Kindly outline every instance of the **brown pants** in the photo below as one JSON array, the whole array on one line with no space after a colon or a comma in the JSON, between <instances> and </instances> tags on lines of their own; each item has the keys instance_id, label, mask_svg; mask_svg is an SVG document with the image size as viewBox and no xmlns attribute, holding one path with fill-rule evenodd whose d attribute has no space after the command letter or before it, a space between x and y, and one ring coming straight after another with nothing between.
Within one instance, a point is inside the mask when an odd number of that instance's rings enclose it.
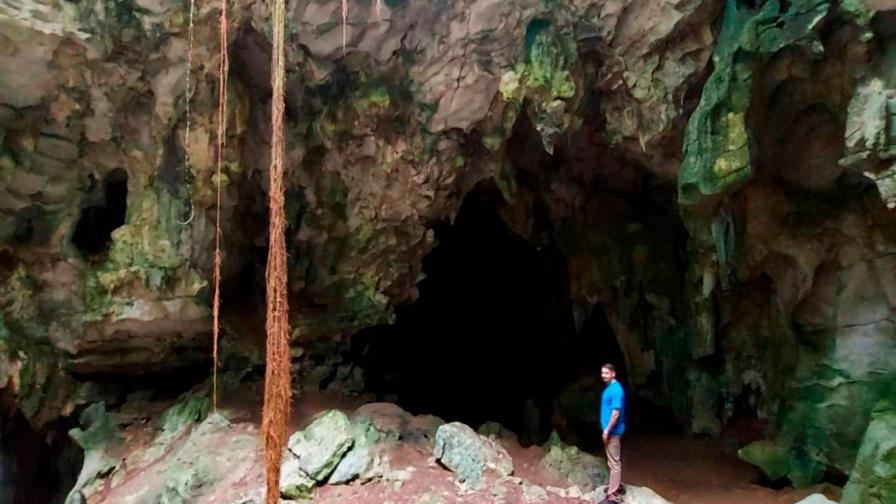
<instances>
[{"instance_id":1,"label":"brown pants","mask_svg":"<svg viewBox=\"0 0 896 504\"><path fill-rule=\"evenodd\" d=\"M605 447L610 474L609 481L606 492L606 496L616 496L620 488L622 481L622 469L621 446L621 436L610 436Z\"/></svg>"}]
</instances>

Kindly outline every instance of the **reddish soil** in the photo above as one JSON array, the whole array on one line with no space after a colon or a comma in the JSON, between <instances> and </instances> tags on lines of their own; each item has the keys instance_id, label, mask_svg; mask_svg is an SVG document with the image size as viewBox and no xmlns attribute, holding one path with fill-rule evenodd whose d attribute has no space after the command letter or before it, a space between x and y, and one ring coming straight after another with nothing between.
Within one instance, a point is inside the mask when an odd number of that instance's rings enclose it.
<instances>
[{"instance_id":1,"label":"reddish soil","mask_svg":"<svg viewBox=\"0 0 896 504\"><path fill-rule=\"evenodd\" d=\"M625 479L632 484L649 487L665 498L678 504L792 504L812 493L821 492L839 501L839 490L834 487L822 486L810 489L798 490L791 489L775 490L760 485L761 475L756 468L738 459L734 453L726 448L721 440L696 439L678 436L644 434L625 441L623 449Z\"/></svg>"},{"instance_id":2,"label":"reddish soil","mask_svg":"<svg viewBox=\"0 0 896 504\"><path fill-rule=\"evenodd\" d=\"M678 504L791 504L816 491L839 501L839 488L823 486L800 490L788 489L776 490L760 485L761 475L756 468L738 459L733 451L726 448L722 440L699 439L669 434L643 434L628 440L624 447L626 481L636 485L649 487L668 500ZM394 469L414 468L413 477L397 489L388 483L325 487L316 494L315 502L330 504L350 501L359 504L391 502L395 504L416 503L421 496L428 493L441 495L445 503L463 503L523 502L518 485L507 484L508 493L500 496L485 491L466 495L458 495L452 474L429 460L430 454L411 444L400 452L391 454L395 458L391 464ZM539 462L544 453L539 447L522 448L517 443L503 443L514 460L514 475L540 485L566 488L570 484L540 469ZM349 412L354 405L336 400L331 397L305 395L297 405L297 426L304 426L316 412L335 406ZM575 499L564 499L549 494L548 503L583 502Z\"/></svg>"},{"instance_id":3,"label":"reddish soil","mask_svg":"<svg viewBox=\"0 0 896 504\"><path fill-rule=\"evenodd\" d=\"M511 504L524 502L521 486L510 481L495 484L491 479L482 491L463 493L455 483L453 474L430 460L431 452L419 445L404 445L401 450L390 454L392 467L398 469L410 469L413 477L401 484L382 482L322 487L315 495L314 503L336 504L350 501L357 504L418 504L425 502L452 504L458 503L481 504L506 503ZM538 461L542 454L539 449L511 454L514 458L515 474L543 486L550 485L566 488L569 484L558 480L538 468ZM544 502L556 503L582 504L583 500L559 497L550 494Z\"/></svg>"},{"instance_id":4,"label":"reddish soil","mask_svg":"<svg viewBox=\"0 0 896 504\"><path fill-rule=\"evenodd\" d=\"M810 493L821 491L835 500L839 498L839 489L832 487L796 491L792 489L775 490L761 486L759 473L751 466L738 460L735 454L720 440L706 440L663 434L636 435L624 441L623 449L625 482L650 488L673 503L681 504L792 504ZM314 502L324 504L350 503L355 504L448 504L523 503L522 486L509 480L496 485L493 478L484 490L464 494L455 483L452 473L431 460L431 449L426 442L406 442L388 454L391 471L405 472L408 477L403 481L392 480L322 487L315 493ZM136 458L127 457L125 473L106 485L99 499L90 502L122 502L121 496L139 494L141 488L162 484L165 466L173 461L167 456L148 460L138 455L152 440L146 424L136 424L127 430L122 448ZM261 390L248 387L228 395L221 408L233 424L233 431L216 435L258 435ZM570 484L543 470L539 464L544 452L538 447L523 448L513 441L501 441L514 460L514 475L543 487L568 488ZM204 502L226 502L235 495L263 487L263 472L259 451L255 460L234 461L233 473ZM304 428L315 414L334 407L350 414L359 405L357 401L320 393L304 393L295 403L289 432ZM549 493L543 502L561 504L586 502ZM222 438L220 444L225 447L227 440Z\"/></svg>"}]
</instances>

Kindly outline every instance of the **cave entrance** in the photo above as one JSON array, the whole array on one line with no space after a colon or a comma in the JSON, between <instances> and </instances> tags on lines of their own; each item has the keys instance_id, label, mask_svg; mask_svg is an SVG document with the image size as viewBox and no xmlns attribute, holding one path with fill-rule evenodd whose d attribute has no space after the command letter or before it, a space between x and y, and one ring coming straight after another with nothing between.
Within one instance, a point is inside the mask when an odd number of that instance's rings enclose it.
<instances>
[{"instance_id":1,"label":"cave entrance","mask_svg":"<svg viewBox=\"0 0 896 504\"><path fill-rule=\"evenodd\" d=\"M398 310L395 324L367 329L354 336L353 347L364 368L367 388L382 400L391 400L415 414L428 413L437 415L448 421L460 421L475 427L492 420L519 434L523 444L542 443L551 432L553 402L565 386L588 373L596 376L601 357L583 331L576 331L569 291L569 278L564 255L553 245L537 246L510 229L499 214L505 200L494 183L486 180L465 196L454 223L443 222L434 228L438 244L422 262L426 278L419 283L420 297L413 303ZM599 328L616 344L611 330L605 323Z\"/></svg>"},{"instance_id":2,"label":"cave entrance","mask_svg":"<svg viewBox=\"0 0 896 504\"><path fill-rule=\"evenodd\" d=\"M10 411L0 407L0 502L14 504L62 504L68 492L75 484L84 460L83 450L66 434L69 426L64 418L37 432L19 410Z\"/></svg>"},{"instance_id":3,"label":"cave entrance","mask_svg":"<svg viewBox=\"0 0 896 504\"><path fill-rule=\"evenodd\" d=\"M91 174L87 197L87 204L83 209L74 230L71 241L84 258L93 259L109 250L111 239L111 232L125 224L127 207L128 177L126 170L118 168L109 172L103 179L101 185Z\"/></svg>"}]
</instances>

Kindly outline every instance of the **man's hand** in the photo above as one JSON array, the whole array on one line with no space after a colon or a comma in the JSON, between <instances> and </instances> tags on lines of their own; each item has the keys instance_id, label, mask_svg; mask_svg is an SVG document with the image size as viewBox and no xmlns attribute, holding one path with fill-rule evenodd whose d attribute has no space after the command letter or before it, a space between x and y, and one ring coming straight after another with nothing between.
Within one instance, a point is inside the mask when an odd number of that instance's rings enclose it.
<instances>
[{"instance_id":1,"label":"man's hand","mask_svg":"<svg viewBox=\"0 0 896 504\"><path fill-rule=\"evenodd\" d=\"M603 432L603 440L605 445L607 444L609 436L611 431L615 426L620 416L620 412L618 409L614 409L611 416L610 420L607 425Z\"/></svg>"}]
</instances>

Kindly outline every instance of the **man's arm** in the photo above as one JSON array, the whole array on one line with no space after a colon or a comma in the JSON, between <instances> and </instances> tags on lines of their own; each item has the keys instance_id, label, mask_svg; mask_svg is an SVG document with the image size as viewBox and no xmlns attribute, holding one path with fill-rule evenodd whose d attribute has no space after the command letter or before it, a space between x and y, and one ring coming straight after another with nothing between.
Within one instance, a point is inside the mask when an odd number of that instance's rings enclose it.
<instances>
[{"instance_id":1,"label":"man's arm","mask_svg":"<svg viewBox=\"0 0 896 504\"><path fill-rule=\"evenodd\" d=\"M612 412L611 417L606 428L603 433L603 439L605 443L608 440L609 434L614 427L620 415L620 409L613 409Z\"/></svg>"}]
</instances>

